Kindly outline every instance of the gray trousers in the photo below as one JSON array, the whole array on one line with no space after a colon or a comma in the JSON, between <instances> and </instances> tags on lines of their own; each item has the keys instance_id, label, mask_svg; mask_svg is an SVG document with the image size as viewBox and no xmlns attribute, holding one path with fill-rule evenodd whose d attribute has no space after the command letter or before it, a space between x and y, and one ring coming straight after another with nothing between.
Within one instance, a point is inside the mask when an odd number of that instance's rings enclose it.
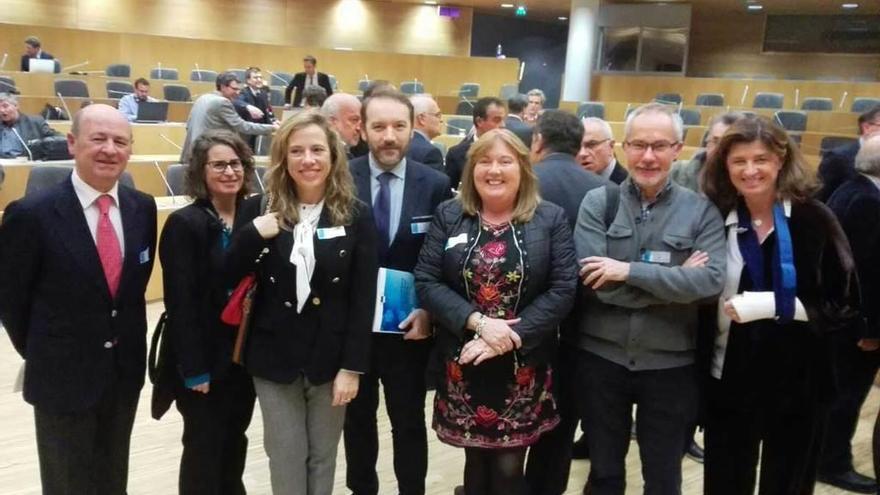
<instances>
[{"instance_id":1,"label":"gray trousers","mask_svg":"<svg viewBox=\"0 0 880 495\"><path fill-rule=\"evenodd\" d=\"M254 383L262 414L264 429L264 447L269 458L271 482L273 495L331 495L333 490L337 450L344 423L345 407L332 407L332 381L318 386L311 384L304 376L290 384L282 384L254 377Z\"/></svg>"}]
</instances>

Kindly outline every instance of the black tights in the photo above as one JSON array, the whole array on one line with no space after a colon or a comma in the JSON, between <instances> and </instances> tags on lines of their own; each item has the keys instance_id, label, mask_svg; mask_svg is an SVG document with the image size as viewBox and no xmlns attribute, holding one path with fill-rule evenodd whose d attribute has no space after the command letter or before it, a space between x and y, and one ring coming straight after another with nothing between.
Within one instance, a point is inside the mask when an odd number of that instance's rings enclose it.
<instances>
[{"instance_id":1,"label":"black tights","mask_svg":"<svg viewBox=\"0 0 880 495\"><path fill-rule=\"evenodd\" d=\"M466 460L464 474L465 495L525 495L526 491L523 469L526 452L526 447L520 448L498 449L465 448Z\"/></svg>"}]
</instances>

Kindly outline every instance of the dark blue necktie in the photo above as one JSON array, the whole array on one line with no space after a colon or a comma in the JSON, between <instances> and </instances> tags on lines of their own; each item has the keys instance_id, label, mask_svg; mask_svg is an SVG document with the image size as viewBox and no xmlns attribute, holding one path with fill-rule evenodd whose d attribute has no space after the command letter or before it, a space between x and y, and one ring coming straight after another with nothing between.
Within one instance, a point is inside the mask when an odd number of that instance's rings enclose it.
<instances>
[{"instance_id":1,"label":"dark blue necktie","mask_svg":"<svg viewBox=\"0 0 880 495\"><path fill-rule=\"evenodd\" d=\"M389 172L384 172L377 177L380 185L373 207L373 211L376 225L380 240L384 243L383 246L387 247L390 243L391 239L390 228L390 180L394 178L393 174Z\"/></svg>"}]
</instances>

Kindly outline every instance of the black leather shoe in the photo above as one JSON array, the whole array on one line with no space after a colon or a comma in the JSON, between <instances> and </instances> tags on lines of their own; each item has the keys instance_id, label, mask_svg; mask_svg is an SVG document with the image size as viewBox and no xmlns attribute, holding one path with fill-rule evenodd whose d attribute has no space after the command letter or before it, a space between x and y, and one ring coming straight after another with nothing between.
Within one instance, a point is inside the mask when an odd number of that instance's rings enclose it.
<instances>
[{"instance_id":1,"label":"black leather shoe","mask_svg":"<svg viewBox=\"0 0 880 495\"><path fill-rule=\"evenodd\" d=\"M699 463L704 463L704 450L697 444L695 440L691 440L690 444L686 451L686 456Z\"/></svg>"},{"instance_id":2,"label":"black leather shoe","mask_svg":"<svg viewBox=\"0 0 880 495\"><path fill-rule=\"evenodd\" d=\"M867 476L860 474L853 470L850 470L845 472L836 474L820 473L817 476L818 481L852 492L870 494L878 491L878 486L875 480Z\"/></svg>"},{"instance_id":3,"label":"black leather shoe","mask_svg":"<svg viewBox=\"0 0 880 495\"><path fill-rule=\"evenodd\" d=\"M585 435L581 435L572 445L572 459L576 459L580 460L589 459L589 448L586 439Z\"/></svg>"}]
</instances>

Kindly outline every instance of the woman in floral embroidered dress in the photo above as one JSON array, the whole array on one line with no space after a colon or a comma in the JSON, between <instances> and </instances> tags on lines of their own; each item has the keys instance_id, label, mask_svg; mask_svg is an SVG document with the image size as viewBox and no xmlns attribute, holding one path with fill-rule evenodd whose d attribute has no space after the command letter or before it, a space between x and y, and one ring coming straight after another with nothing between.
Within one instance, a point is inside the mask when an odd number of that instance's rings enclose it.
<instances>
[{"instance_id":1,"label":"woman in floral embroidered dress","mask_svg":"<svg viewBox=\"0 0 880 495\"><path fill-rule=\"evenodd\" d=\"M528 160L528 151L511 132L501 129L487 132L471 146L458 197L439 205L415 271L417 290L421 304L436 316L438 325L437 342L445 360L445 375L437 386L433 426L442 442L466 449L464 487L467 494L526 494L523 470L526 448L559 422L552 390L552 370L549 363L557 344L557 326L573 304L577 269L570 229L561 208L539 198L537 179Z\"/></svg>"}]
</instances>

